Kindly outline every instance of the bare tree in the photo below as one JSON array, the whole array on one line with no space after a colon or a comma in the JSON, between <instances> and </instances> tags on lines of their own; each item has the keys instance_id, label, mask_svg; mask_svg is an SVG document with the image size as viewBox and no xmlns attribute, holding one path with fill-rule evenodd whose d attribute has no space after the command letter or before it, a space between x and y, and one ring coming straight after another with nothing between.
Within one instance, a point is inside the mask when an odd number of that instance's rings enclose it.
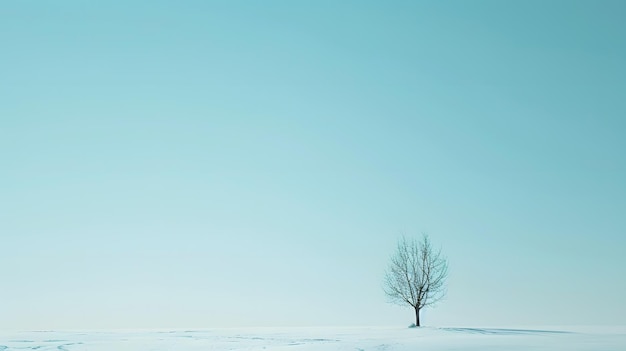
<instances>
[{"instance_id":1,"label":"bare tree","mask_svg":"<svg viewBox=\"0 0 626 351\"><path fill-rule=\"evenodd\" d=\"M443 298L446 292L445 283L447 277L448 265L446 258L442 256L440 249L434 250L431 245L428 235L423 234L421 239L409 238L404 237L399 241L395 252L391 257L391 261L385 275L384 290L391 302L400 305L408 304L414 308L416 321L415 325L420 327L420 310L427 306L431 306Z\"/></svg>"}]
</instances>

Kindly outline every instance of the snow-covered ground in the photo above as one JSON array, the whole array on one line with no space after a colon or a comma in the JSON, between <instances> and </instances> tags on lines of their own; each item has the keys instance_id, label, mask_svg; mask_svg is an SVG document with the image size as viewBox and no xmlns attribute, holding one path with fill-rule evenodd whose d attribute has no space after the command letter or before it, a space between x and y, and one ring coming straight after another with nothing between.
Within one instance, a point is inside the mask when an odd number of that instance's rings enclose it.
<instances>
[{"instance_id":1,"label":"snow-covered ground","mask_svg":"<svg viewBox=\"0 0 626 351\"><path fill-rule=\"evenodd\" d=\"M588 350L621 351L626 350L626 327L554 328L423 328L416 329L403 328L362 327L358 328L284 328L222 329L161 331L39 331L0 333L0 351L27 350L88 351L154 351L177 350L184 351L217 350L347 350L355 351L364 350L482 350Z\"/></svg>"}]
</instances>

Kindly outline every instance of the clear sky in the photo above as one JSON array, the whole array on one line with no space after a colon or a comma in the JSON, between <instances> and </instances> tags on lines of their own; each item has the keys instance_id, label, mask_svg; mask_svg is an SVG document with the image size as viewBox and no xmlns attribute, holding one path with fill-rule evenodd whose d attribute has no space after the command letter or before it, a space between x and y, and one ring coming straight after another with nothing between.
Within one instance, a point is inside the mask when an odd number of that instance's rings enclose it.
<instances>
[{"instance_id":1,"label":"clear sky","mask_svg":"<svg viewBox=\"0 0 626 351\"><path fill-rule=\"evenodd\" d=\"M37 329L343 325L407 325L414 320L410 310L387 304L381 287L384 268L399 235L427 232L450 260L448 299L422 315L424 325L475 326L568 324L626 324L626 1L324 1L6 1L0 5L0 328Z\"/></svg>"}]
</instances>

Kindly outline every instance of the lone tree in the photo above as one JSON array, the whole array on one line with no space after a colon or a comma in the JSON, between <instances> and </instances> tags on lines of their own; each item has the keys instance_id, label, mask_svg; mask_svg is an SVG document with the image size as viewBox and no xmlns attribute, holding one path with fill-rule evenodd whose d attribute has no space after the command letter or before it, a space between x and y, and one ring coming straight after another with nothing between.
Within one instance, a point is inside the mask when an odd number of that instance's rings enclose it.
<instances>
[{"instance_id":1,"label":"lone tree","mask_svg":"<svg viewBox=\"0 0 626 351\"><path fill-rule=\"evenodd\" d=\"M391 261L385 275L384 290L391 302L400 305L408 304L414 308L416 321L415 325L420 327L420 310L427 306L431 306L443 298L446 292L445 285L448 269L447 260L441 254L441 249L433 250L428 235L423 234L421 239L409 238L404 237L399 240L396 251L391 257Z\"/></svg>"}]
</instances>

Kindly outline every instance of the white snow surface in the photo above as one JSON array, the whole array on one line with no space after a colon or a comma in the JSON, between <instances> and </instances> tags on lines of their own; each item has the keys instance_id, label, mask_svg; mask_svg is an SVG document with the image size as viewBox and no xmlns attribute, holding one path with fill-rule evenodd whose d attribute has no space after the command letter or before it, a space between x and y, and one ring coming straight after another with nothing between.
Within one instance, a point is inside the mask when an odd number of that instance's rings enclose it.
<instances>
[{"instance_id":1,"label":"white snow surface","mask_svg":"<svg viewBox=\"0 0 626 351\"><path fill-rule=\"evenodd\" d=\"M427 327L415 328L363 327L337 327L333 328L246 328L228 329L124 331L37 331L0 333L0 351L26 350L87 351L154 351L177 350L184 351L217 350L349 350L353 351L370 350L381 351L404 350L476 350L587 350L626 351L626 327L558 328L440 328Z\"/></svg>"}]
</instances>

